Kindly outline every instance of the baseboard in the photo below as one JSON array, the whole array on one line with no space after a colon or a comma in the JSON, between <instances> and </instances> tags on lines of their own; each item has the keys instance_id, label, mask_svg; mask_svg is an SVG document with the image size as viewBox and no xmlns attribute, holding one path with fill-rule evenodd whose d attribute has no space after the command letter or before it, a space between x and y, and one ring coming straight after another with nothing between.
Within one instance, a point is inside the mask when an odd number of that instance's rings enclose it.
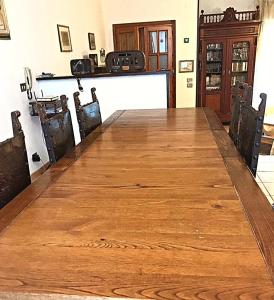
<instances>
[{"instance_id":1,"label":"baseboard","mask_svg":"<svg viewBox=\"0 0 274 300\"><path fill-rule=\"evenodd\" d=\"M45 164L40 168L33 173L32 172L31 178L31 182L33 182L38 178L49 168L50 164L48 161L46 164Z\"/></svg>"}]
</instances>

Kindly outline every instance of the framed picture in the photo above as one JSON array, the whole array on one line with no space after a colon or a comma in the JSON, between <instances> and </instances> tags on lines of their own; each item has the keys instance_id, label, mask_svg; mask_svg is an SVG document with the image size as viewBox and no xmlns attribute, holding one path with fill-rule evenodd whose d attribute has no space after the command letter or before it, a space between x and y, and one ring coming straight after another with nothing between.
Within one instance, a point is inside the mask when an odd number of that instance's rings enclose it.
<instances>
[{"instance_id":1,"label":"framed picture","mask_svg":"<svg viewBox=\"0 0 274 300\"><path fill-rule=\"evenodd\" d=\"M90 50L96 50L95 37L94 33L88 33L89 47Z\"/></svg>"},{"instance_id":2,"label":"framed picture","mask_svg":"<svg viewBox=\"0 0 274 300\"><path fill-rule=\"evenodd\" d=\"M71 42L70 31L68 26L61 25L57 25L59 41L60 44L60 48L61 52L72 52L72 46Z\"/></svg>"},{"instance_id":3,"label":"framed picture","mask_svg":"<svg viewBox=\"0 0 274 300\"><path fill-rule=\"evenodd\" d=\"M180 60L179 63L179 71L180 73L189 72L193 72L194 70L194 60Z\"/></svg>"},{"instance_id":4,"label":"framed picture","mask_svg":"<svg viewBox=\"0 0 274 300\"><path fill-rule=\"evenodd\" d=\"M95 66L98 66L98 58L97 54L89 54L89 58L92 60L93 60Z\"/></svg>"},{"instance_id":5,"label":"framed picture","mask_svg":"<svg viewBox=\"0 0 274 300\"><path fill-rule=\"evenodd\" d=\"M9 29L8 24L6 13L4 5L4 0L0 0L0 39L10 39L10 33Z\"/></svg>"}]
</instances>

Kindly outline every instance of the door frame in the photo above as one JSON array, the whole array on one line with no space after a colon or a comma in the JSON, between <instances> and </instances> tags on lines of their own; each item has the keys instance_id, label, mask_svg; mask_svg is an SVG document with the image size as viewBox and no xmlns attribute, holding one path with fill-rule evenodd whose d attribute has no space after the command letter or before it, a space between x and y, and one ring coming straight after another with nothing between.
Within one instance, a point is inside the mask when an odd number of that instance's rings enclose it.
<instances>
[{"instance_id":1,"label":"door frame","mask_svg":"<svg viewBox=\"0 0 274 300\"><path fill-rule=\"evenodd\" d=\"M172 96L173 101L171 101L169 89L168 90L168 108L176 108L176 55L176 20L166 20L164 21L150 21L144 22L124 23L114 24L112 25L113 33L113 37L114 49L117 48L116 34L116 30L121 26L130 26L134 27L134 25L137 29L138 41L138 49L139 47L139 28L141 28L147 26L158 26L167 25L171 26L172 30L172 37L173 45L172 58L173 62L172 65L173 71L173 75L170 71L170 75L168 79L169 80L173 80L173 98Z\"/></svg>"}]
</instances>

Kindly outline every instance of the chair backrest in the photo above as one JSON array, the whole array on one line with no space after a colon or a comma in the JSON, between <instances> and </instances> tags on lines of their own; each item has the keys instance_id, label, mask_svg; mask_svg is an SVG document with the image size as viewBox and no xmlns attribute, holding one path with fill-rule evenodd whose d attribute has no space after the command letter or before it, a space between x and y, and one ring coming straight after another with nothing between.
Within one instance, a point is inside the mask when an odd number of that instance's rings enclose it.
<instances>
[{"instance_id":1,"label":"chair backrest","mask_svg":"<svg viewBox=\"0 0 274 300\"><path fill-rule=\"evenodd\" d=\"M246 83L240 82L236 82L235 86L232 90L232 94L231 115L231 119L229 129L229 135L233 141L236 147L238 147L239 141L239 131L241 119L241 107L243 103L249 104L251 107L252 103L253 91L252 86L251 86Z\"/></svg>"},{"instance_id":2,"label":"chair backrest","mask_svg":"<svg viewBox=\"0 0 274 300\"><path fill-rule=\"evenodd\" d=\"M79 97L80 93L76 91L73 95L76 109L78 124L79 122L80 135L82 140L100 125L102 124L101 114L100 110L100 106L95 92L96 90L95 88L91 88L92 102L82 105L81 104Z\"/></svg>"},{"instance_id":3,"label":"chair backrest","mask_svg":"<svg viewBox=\"0 0 274 300\"><path fill-rule=\"evenodd\" d=\"M239 131L240 113L241 103L243 100L242 93L243 95L242 89L243 91L243 84L239 82L238 81L232 91L232 95L231 112L231 119L229 129L229 135L236 146L237 147L238 145Z\"/></svg>"},{"instance_id":4,"label":"chair backrest","mask_svg":"<svg viewBox=\"0 0 274 300\"><path fill-rule=\"evenodd\" d=\"M260 94L261 101L258 110L254 109L251 104L252 101L244 101L241 106L241 117L239 129L239 142L238 149L252 173L255 177L257 168L260 147L263 129L263 125L266 103L267 94ZM249 96L253 94L249 92Z\"/></svg>"},{"instance_id":5,"label":"chair backrest","mask_svg":"<svg viewBox=\"0 0 274 300\"><path fill-rule=\"evenodd\" d=\"M60 98L62 109L62 111L57 113L52 116L48 116L45 109L44 105L40 103L37 103L37 109L39 114L42 127L45 139L49 157L51 163L54 163L67 153L71 151L75 147L75 143L73 130L71 117L70 112L67 106L67 98L64 94Z\"/></svg>"},{"instance_id":6,"label":"chair backrest","mask_svg":"<svg viewBox=\"0 0 274 300\"><path fill-rule=\"evenodd\" d=\"M29 171L28 162L25 144L25 139L19 119L20 114L19 110L11 113L12 122L13 128L13 135L15 136L0 143L0 208L4 206L31 183L30 173Z\"/></svg>"}]
</instances>

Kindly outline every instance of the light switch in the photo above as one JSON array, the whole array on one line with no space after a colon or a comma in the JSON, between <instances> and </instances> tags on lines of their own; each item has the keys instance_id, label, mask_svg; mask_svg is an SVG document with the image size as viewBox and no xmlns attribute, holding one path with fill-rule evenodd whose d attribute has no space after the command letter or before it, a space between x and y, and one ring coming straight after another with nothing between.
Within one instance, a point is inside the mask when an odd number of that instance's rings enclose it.
<instances>
[{"instance_id":1,"label":"light switch","mask_svg":"<svg viewBox=\"0 0 274 300\"><path fill-rule=\"evenodd\" d=\"M187 88L192 88L193 86L193 78L187 78Z\"/></svg>"}]
</instances>

